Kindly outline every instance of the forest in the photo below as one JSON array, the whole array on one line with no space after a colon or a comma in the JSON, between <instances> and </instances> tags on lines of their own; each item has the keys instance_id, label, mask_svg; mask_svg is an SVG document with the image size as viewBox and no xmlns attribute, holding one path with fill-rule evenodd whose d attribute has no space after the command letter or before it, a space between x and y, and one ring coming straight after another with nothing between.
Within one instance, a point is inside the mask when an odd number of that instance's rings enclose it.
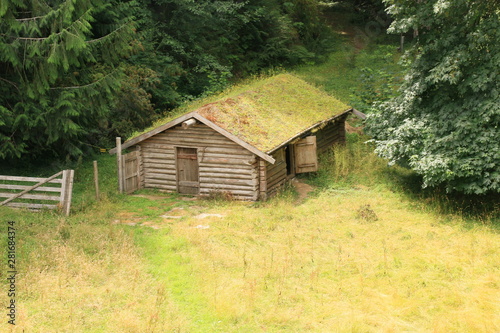
<instances>
[{"instance_id":1,"label":"forest","mask_svg":"<svg viewBox=\"0 0 500 333\"><path fill-rule=\"evenodd\" d=\"M399 93L391 98L372 98L361 110L371 115L367 122L367 131L376 143L376 152L390 162L408 166L423 176L423 187L445 185L448 191L480 194L500 191L499 102L499 6L497 1L442 0L417 3L410 1L351 0L322 2L314 0L226 1L153 0L15 1L2 0L0 10L0 157L4 161L64 160L70 161L95 151L97 147L110 147L115 136L127 137L186 102L221 91L233 83L249 76L306 64L319 64L327 59L329 54L343 46L334 37L324 14L333 8L351 8L357 12L357 20L380 22L380 13L384 13L383 24L375 27L415 41L405 52L406 75ZM363 96L367 91L356 91L356 95Z\"/></svg>"}]
</instances>

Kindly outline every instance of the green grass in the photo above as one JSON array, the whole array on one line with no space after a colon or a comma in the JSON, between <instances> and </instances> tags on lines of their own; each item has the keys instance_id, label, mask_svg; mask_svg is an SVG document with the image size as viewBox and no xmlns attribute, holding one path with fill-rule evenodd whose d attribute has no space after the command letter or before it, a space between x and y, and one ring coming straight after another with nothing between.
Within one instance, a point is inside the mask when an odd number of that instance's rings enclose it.
<instances>
[{"instance_id":1,"label":"green grass","mask_svg":"<svg viewBox=\"0 0 500 333\"><path fill-rule=\"evenodd\" d=\"M462 201L438 192L430 193L419 190L413 174L405 169L388 167L372 153L364 138L353 134L348 136L348 147L335 147L321 158L319 173L302 178L316 188L305 201L300 201L290 186L268 202L248 203L219 200L184 201L181 196L142 190L139 197L116 194L114 159L106 156L99 158L103 198L99 203L94 198L91 161L84 162L76 171L75 204L71 217L66 218L51 212L34 213L1 207L2 221L13 220L17 222L19 276L18 323L13 332L168 332L374 332L387 331L492 332L500 329L500 317L495 305L500 293L500 208L497 201L481 204L484 198L476 198L475 212L455 209ZM177 210L183 214L181 219L166 219L160 216ZM224 217L196 218L201 213L218 213ZM6 293L1 293L0 302L7 302ZM2 237L2 250L7 245Z\"/></svg>"},{"instance_id":2,"label":"green grass","mask_svg":"<svg viewBox=\"0 0 500 333\"><path fill-rule=\"evenodd\" d=\"M214 96L184 107L185 111L194 111L244 141L264 152L268 151L289 139L294 135L321 121L348 110L348 106L331 96L287 72L277 75L264 78L260 77L234 86L217 96ZM171 115L158 122L154 126L162 125L172 120L175 116ZM178 117L178 111L173 112Z\"/></svg>"},{"instance_id":3,"label":"green grass","mask_svg":"<svg viewBox=\"0 0 500 333\"><path fill-rule=\"evenodd\" d=\"M397 90L403 68L398 62L400 55L393 44L382 44L380 45L371 45L365 49L358 51L350 47L344 47L332 53L326 62L313 66L304 66L294 70L294 74L308 82L323 89L345 103L366 112L367 106L366 102L382 98L386 98Z\"/></svg>"}]
</instances>

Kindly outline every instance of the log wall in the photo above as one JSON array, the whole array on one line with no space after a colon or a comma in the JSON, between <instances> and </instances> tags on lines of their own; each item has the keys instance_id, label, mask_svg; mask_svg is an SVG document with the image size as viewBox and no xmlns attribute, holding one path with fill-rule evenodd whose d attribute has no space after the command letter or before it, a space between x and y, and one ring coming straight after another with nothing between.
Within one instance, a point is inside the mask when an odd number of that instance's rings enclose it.
<instances>
[{"instance_id":1,"label":"log wall","mask_svg":"<svg viewBox=\"0 0 500 333\"><path fill-rule=\"evenodd\" d=\"M139 143L141 152L142 171L141 176L142 186L146 188L156 188L171 191L177 191L176 168L176 147L197 148L199 167L199 177L200 189L199 194L208 195L213 191L229 192L234 198L242 200L257 200L259 193L258 160L254 154L203 124L197 124L184 130L180 125L169 129Z\"/></svg>"},{"instance_id":2,"label":"log wall","mask_svg":"<svg viewBox=\"0 0 500 333\"><path fill-rule=\"evenodd\" d=\"M272 157L277 161L273 164L266 162L266 177L267 193L267 197L270 197L275 194L284 183L287 179L287 174L285 152L285 148L281 148L272 154Z\"/></svg>"},{"instance_id":3,"label":"log wall","mask_svg":"<svg viewBox=\"0 0 500 333\"><path fill-rule=\"evenodd\" d=\"M330 148L333 144L340 143L342 144L345 143L345 117L343 117L331 123L330 123L323 128L312 134L317 136L317 148L318 154L324 152Z\"/></svg>"}]
</instances>

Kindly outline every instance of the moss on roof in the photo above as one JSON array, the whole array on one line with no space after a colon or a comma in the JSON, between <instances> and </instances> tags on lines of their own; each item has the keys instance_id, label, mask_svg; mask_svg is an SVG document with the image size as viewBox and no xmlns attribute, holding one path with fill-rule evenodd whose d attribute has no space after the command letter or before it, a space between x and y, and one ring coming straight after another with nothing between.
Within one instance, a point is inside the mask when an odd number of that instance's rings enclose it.
<instances>
[{"instance_id":1,"label":"moss on roof","mask_svg":"<svg viewBox=\"0 0 500 333\"><path fill-rule=\"evenodd\" d=\"M247 85L236 87L222 95L217 96L215 101L209 103L204 99L205 105L197 107L193 105L183 108L184 113L188 111L195 111L202 116L246 142L252 145L263 152L267 152L313 125L349 109L349 107L323 91L290 74L282 74L265 79L255 81ZM181 115L178 111L167 119L163 119L162 124L166 123Z\"/></svg>"}]
</instances>

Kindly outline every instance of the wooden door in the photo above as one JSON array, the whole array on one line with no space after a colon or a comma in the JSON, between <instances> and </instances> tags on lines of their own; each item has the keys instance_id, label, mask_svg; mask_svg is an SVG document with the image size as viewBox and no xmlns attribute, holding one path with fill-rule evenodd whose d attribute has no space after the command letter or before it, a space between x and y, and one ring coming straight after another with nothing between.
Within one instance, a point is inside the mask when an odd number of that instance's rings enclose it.
<instances>
[{"instance_id":1,"label":"wooden door","mask_svg":"<svg viewBox=\"0 0 500 333\"><path fill-rule=\"evenodd\" d=\"M123 165L123 188L125 193L132 193L140 188L140 182L139 157L140 151L134 151L127 154L123 155L122 161Z\"/></svg>"},{"instance_id":2,"label":"wooden door","mask_svg":"<svg viewBox=\"0 0 500 333\"><path fill-rule=\"evenodd\" d=\"M197 148L187 148L177 147L177 184L178 192L182 194L199 194L199 173L197 153Z\"/></svg>"},{"instance_id":3,"label":"wooden door","mask_svg":"<svg viewBox=\"0 0 500 333\"><path fill-rule=\"evenodd\" d=\"M316 143L316 136L309 136L303 139L294 144L294 149L293 149L295 157L295 171L298 175L298 173L314 172L318 170L317 148Z\"/></svg>"}]
</instances>

